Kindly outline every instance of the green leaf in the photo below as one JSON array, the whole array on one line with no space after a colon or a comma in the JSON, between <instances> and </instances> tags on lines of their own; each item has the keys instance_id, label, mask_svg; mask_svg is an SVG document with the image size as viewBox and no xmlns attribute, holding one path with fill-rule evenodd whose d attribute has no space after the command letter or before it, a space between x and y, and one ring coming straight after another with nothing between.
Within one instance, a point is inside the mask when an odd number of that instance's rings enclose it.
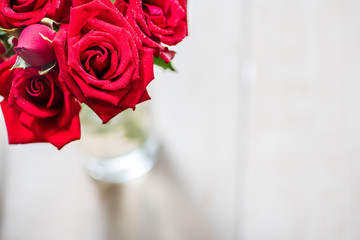
<instances>
[{"instance_id":1,"label":"green leaf","mask_svg":"<svg viewBox=\"0 0 360 240\"><path fill-rule=\"evenodd\" d=\"M11 68L10 70L12 70L16 68L20 68L24 69L31 66L30 64L26 63L24 59L23 59L19 56L18 55L15 63Z\"/></svg>"},{"instance_id":2,"label":"green leaf","mask_svg":"<svg viewBox=\"0 0 360 240\"><path fill-rule=\"evenodd\" d=\"M48 42L52 43L52 40L51 40L45 36L41 33L39 33L40 35L45 41L50 41Z\"/></svg>"},{"instance_id":3,"label":"green leaf","mask_svg":"<svg viewBox=\"0 0 360 240\"><path fill-rule=\"evenodd\" d=\"M45 25L54 30L56 30L56 29L60 24L57 22L49 18L43 18L40 23Z\"/></svg>"},{"instance_id":4,"label":"green leaf","mask_svg":"<svg viewBox=\"0 0 360 240\"><path fill-rule=\"evenodd\" d=\"M2 28L0 26L0 31L6 33L11 33L17 31L17 28L8 29Z\"/></svg>"},{"instance_id":5,"label":"green leaf","mask_svg":"<svg viewBox=\"0 0 360 240\"><path fill-rule=\"evenodd\" d=\"M56 65L57 61L55 59L54 61L46 65L42 66L42 68L43 69L39 70L39 75L44 75L46 74L53 69Z\"/></svg>"},{"instance_id":6,"label":"green leaf","mask_svg":"<svg viewBox=\"0 0 360 240\"><path fill-rule=\"evenodd\" d=\"M20 35L20 31L21 33L22 28L17 28L9 29L1 28L0 26L1 35L5 35L2 33L13 35L11 36L19 37Z\"/></svg>"},{"instance_id":7,"label":"green leaf","mask_svg":"<svg viewBox=\"0 0 360 240\"><path fill-rule=\"evenodd\" d=\"M175 72L176 71L174 67L172 66L171 62L167 63L165 63L165 61L159 57L154 57L153 60L155 61L153 61L155 65L162 67L164 70L168 69Z\"/></svg>"}]
</instances>

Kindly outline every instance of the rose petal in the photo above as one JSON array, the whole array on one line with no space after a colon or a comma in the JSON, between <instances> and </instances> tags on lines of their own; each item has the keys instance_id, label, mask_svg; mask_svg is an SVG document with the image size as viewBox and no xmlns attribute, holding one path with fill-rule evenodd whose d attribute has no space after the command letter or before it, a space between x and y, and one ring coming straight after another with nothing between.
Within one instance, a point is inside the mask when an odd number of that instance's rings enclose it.
<instances>
[{"instance_id":1,"label":"rose petal","mask_svg":"<svg viewBox=\"0 0 360 240\"><path fill-rule=\"evenodd\" d=\"M7 99L5 99L5 100L1 102L1 107L4 117L5 123L7 128L8 138L9 144L23 144L28 143L45 142L45 140L27 128L27 127L23 126L19 120L20 118L21 112L15 109L8 106Z\"/></svg>"},{"instance_id":2,"label":"rose petal","mask_svg":"<svg viewBox=\"0 0 360 240\"><path fill-rule=\"evenodd\" d=\"M5 21L6 24L1 26L8 28L25 26L40 22L46 15L46 14L50 8L50 2L52 1L46 0L42 0L38 1L34 0L28 2L34 2L35 4L33 9L29 8L26 6L23 8L15 6L16 11L14 11L13 7L10 3L10 1L0 1L0 11L5 17L0 21Z\"/></svg>"},{"instance_id":3,"label":"rose petal","mask_svg":"<svg viewBox=\"0 0 360 240\"><path fill-rule=\"evenodd\" d=\"M9 69L15 64L17 57L15 54L14 56L9 59L6 61L0 64L0 95L4 97L6 97L9 95L10 89L12 82L13 74L15 74L16 70L12 71Z\"/></svg>"},{"instance_id":4,"label":"rose petal","mask_svg":"<svg viewBox=\"0 0 360 240\"><path fill-rule=\"evenodd\" d=\"M67 56L68 50L67 40L68 36L69 28L68 24L62 24L60 28L53 41L52 45L54 48L58 62L60 71L59 74L59 80L65 82L72 93L80 102L84 102L84 95L80 88L72 78L69 73L68 64L67 66L68 58L68 54Z\"/></svg>"},{"instance_id":5,"label":"rose petal","mask_svg":"<svg viewBox=\"0 0 360 240\"><path fill-rule=\"evenodd\" d=\"M63 146L72 141L80 139L81 134L80 131L80 123L78 115L73 116L68 127L66 128L59 128L56 118L42 119L38 119L24 113L22 113L20 120L22 124L32 130L32 132L36 134L41 136L45 141L51 143L60 150Z\"/></svg>"}]
</instances>

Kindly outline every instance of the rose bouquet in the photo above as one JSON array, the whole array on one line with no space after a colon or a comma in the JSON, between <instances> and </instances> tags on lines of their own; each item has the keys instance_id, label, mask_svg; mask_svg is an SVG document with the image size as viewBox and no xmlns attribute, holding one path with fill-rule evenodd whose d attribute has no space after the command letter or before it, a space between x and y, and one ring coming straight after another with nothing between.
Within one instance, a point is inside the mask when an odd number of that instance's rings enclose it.
<instances>
[{"instance_id":1,"label":"rose bouquet","mask_svg":"<svg viewBox=\"0 0 360 240\"><path fill-rule=\"evenodd\" d=\"M153 69L154 63L172 70L171 61L175 54L167 46L177 45L187 34L186 0L26 0L0 0L0 94L3 98L1 105L10 144L49 142L59 149L71 141L79 139L81 134L79 115L81 104L87 105L105 123L126 109L130 108L135 109L135 105L150 99L146 87L154 78Z\"/></svg>"}]
</instances>

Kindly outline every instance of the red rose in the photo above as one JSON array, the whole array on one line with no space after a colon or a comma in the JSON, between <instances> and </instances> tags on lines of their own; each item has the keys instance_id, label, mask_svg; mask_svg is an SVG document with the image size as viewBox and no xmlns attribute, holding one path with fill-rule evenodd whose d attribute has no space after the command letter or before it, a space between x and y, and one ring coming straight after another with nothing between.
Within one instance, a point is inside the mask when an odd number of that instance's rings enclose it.
<instances>
[{"instance_id":1,"label":"red rose","mask_svg":"<svg viewBox=\"0 0 360 240\"><path fill-rule=\"evenodd\" d=\"M34 24L25 28L21 33L19 38L18 45L14 49L18 56L19 56L32 66L42 66L52 62L56 59L55 53L51 44L49 40L53 40L56 34L56 32L48 27L44 25L40 24ZM44 39L45 36L48 40Z\"/></svg>"},{"instance_id":2,"label":"red rose","mask_svg":"<svg viewBox=\"0 0 360 240\"><path fill-rule=\"evenodd\" d=\"M47 17L56 21L61 22L69 22L71 2L73 1L69 0L52 0L48 11L46 17Z\"/></svg>"},{"instance_id":3,"label":"red rose","mask_svg":"<svg viewBox=\"0 0 360 240\"><path fill-rule=\"evenodd\" d=\"M66 21L69 17L69 13L71 1L69 0L26 0L28 1L20 0L0 0L0 26L8 29L16 27L25 26L40 22L44 17L48 17L56 21Z\"/></svg>"},{"instance_id":4,"label":"red rose","mask_svg":"<svg viewBox=\"0 0 360 240\"><path fill-rule=\"evenodd\" d=\"M78 114L80 110L80 105L74 98L67 89L65 85L58 80L58 74L56 70L51 71L45 75L38 75L39 69L32 67L24 69L19 69L9 70L11 66L15 63L16 55L0 65L0 93L5 99L1 102L1 106L3 113L8 133L9 144L41 142L49 142L59 149L69 142L80 138L80 126Z\"/></svg>"},{"instance_id":5,"label":"red rose","mask_svg":"<svg viewBox=\"0 0 360 240\"><path fill-rule=\"evenodd\" d=\"M7 50L2 40L0 40L0 63L3 63L6 59L7 58L3 55L5 54Z\"/></svg>"},{"instance_id":6,"label":"red rose","mask_svg":"<svg viewBox=\"0 0 360 240\"><path fill-rule=\"evenodd\" d=\"M109 0L95 0L85 4L75 7L71 11L70 25L63 24L53 42L54 47L60 67L60 76L64 79L70 90L80 102L87 104L105 123L122 111L128 108L134 108L137 103L150 99L145 88L154 77L153 72L152 50L148 48L142 48L142 44L136 33L127 21L114 6Z\"/></svg>"},{"instance_id":7,"label":"red rose","mask_svg":"<svg viewBox=\"0 0 360 240\"><path fill-rule=\"evenodd\" d=\"M0 64L0 95L4 97L7 97L9 94L12 82L12 78L14 77L14 71L12 71L10 70L13 65L15 64L17 56L14 56L12 57L6 61Z\"/></svg>"},{"instance_id":8,"label":"red rose","mask_svg":"<svg viewBox=\"0 0 360 240\"><path fill-rule=\"evenodd\" d=\"M181 41L188 34L187 23L186 4L186 0L116 0L115 5L127 18L131 23L145 45L156 50L155 55L159 55L168 63L173 57L175 53L169 50L160 44L161 43L168 45L175 45Z\"/></svg>"}]
</instances>

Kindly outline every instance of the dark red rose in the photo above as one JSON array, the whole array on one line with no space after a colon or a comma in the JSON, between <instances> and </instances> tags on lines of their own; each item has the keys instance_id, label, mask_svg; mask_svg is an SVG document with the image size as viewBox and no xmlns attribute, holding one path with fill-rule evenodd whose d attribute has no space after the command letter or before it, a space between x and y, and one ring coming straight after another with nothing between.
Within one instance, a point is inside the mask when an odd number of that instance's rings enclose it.
<instances>
[{"instance_id":1,"label":"dark red rose","mask_svg":"<svg viewBox=\"0 0 360 240\"><path fill-rule=\"evenodd\" d=\"M40 142L49 142L59 149L69 142L80 138L80 126L79 117L80 105L70 93L67 89L65 85L58 80L58 72L53 70L43 76L38 74L39 69L32 67L24 69L19 69L9 70L11 66L15 63L16 55L0 65L0 93L4 98L1 105L7 129L9 142L11 144L18 144Z\"/></svg>"},{"instance_id":2,"label":"dark red rose","mask_svg":"<svg viewBox=\"0 0 360 240\"><path fill-rule=\"evenodd\" d=\"M175 45L185 38L188 33L187 23L186 0L116 0L115 5L126 17L132 25L139 35L145 46L152 47L155 51L155 56L159 56L167 62L169 62L173 57L175 53L169 50L160 43L168 45Z\"/></svg>"},{"instance_id":3,"label":"dark red rose","mask_svg":"<svg viewBox=\"0 0 360 240\"><path fill-rule=\"evenodd\" d=\"M4 97L7 97L9 94L12 82L12 78L14 77L14 71L10 70L15 63L16 61L17 56L13 56L6 61L0 64L0 95Z\"/></svg>"},{"instance_id":4,"label":"dark red rose","mask_svg":"<svg viewBox=\"0 0 360 240\"><path fill-rule=\"evenodd\" d=\"M25 28L21 33L19 38L18 45L14 49L17 55L19 56L32 66L42 66L52 62L56 59L55 53L51 44L49 40L53 40L56 34L56 32L47 26L40 24L34 24ZM49 39L47 40L43 38Z\"/></svg>"},{"instance_id":5,"label":"dark red rose","mask_svg":"<svg viewBox=\"0 0 360 240\"><path fill-rule=\"evenodd\" d=\"M6 48L3 42L2 41L1 39L0 42L0 55L1 55L5 54L6 50Z\"/></svg>"},{"instance_id":6,"label":"dark red rose","mask_svg":"<svg viewBox=\"0 0 360 240\"><path fill-rule=\"evenodd\" d=\"M3 63L6 59L7 58L3 55L5 54L7 50L5 45L1 39L0 41L0 63Z\"/></svg>"},{"instance_id":7,"label":"dark red rose","mask_svg":"<svg viewBox=\"0 0 360 240\"><path fill-rule=\"evenodd\" d=\"M50 8L49 9L46 16L47 17L56 21L60 22L64 22L68 23L69 21L70 14L71 0L51 0Z\"/></svg>"},{"instance_id":8,"label":"dark red rose","mask_svg":"<svg viewBox=\"0 0 360 240\"><path fill-rule=\"evenodd\" d=\"M87 104L105 123L122 111L129 108L134 108L137 103L150 99L145 88L153 78L153 63L152 50L148 48L143 48L141 41L131 26L109 0L95 0L88 3L72 8L69 26L63 23L53 42L54 47L60 67L60 76L66 83L70 90L80 102Z\"/></svg>"},{"instance_id":9,"label":"dark red rose","mask_svg":"<svg viewBox=\"0 0 360 240\"><path fill-rule=\"evenodd\" d=\"M71 1L69 0L8 0L0 0L0 26L8 29L16 27L25 26L40 22L43 18L48 17L56 21L64 21L68 20Z\"/></svg>"}]
</instances>

